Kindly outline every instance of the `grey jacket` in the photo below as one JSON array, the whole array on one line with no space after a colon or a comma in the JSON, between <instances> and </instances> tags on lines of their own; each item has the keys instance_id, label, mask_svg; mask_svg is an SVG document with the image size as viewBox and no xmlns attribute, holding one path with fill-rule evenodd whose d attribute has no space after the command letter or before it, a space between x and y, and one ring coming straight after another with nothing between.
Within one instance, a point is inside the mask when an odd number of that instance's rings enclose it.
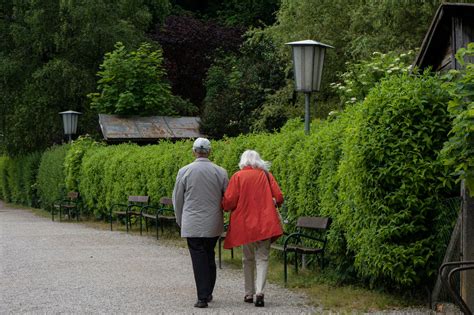
<instances>
[{"instance_id":1,"label":"grey jacket","mask_svg":"<svg viewBox=\"0 0 474 315\"><path fill-rule=\"evenodd\" d=\"M221 209L221 200L228 184L228 178L227 171L221 167L216 165L206 158L199 158L179 170L177 176L172 196L174 209L177 223L181 228L181 237L212 237L219 236L223 231L223 213Z\"/></svg>"}]
</instances>

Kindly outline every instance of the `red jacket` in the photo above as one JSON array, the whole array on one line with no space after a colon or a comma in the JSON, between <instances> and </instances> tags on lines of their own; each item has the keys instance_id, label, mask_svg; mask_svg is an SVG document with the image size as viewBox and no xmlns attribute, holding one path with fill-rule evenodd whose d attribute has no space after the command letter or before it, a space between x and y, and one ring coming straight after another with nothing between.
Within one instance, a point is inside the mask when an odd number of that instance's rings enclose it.
<instances>
[{"instance_id":1,"label":"red jacket","mask_svg":"<svg viewBox=\"0 0 474 315\"><path fill-rule=\"evenodd\" d=\"M229 249L237 246L271 238L275 239L283 234L280 219L275 208L272 197L275 198L278 205L283 204L283 195L276 181L272 175L268 172L268 178L263 170L246 167L234 174L231 178L222 202L222 206L225 211L231 211L230 222L224 244L224 248Z\"/></svg>"}]
</instances>

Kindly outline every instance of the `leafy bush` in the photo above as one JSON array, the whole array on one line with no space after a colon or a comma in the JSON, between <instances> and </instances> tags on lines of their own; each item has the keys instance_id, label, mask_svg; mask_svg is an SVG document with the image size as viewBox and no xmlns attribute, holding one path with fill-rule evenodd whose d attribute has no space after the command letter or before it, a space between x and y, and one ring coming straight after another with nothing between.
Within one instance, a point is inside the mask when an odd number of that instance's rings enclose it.
<instances>
[{"instance_id":1,"label":"leafy bush","mask_svg":"<svg viewBox=\"0 0 474 315\"><path fill-rule=\"evenodd\" d=\"M411 62L414 57L414 53L412 50L398 55L392 52L385 54L375 51L370 59L354 63L347 62L347 71L340 75L339 80L342 82L336 83L329 84L339 96L343 104L348 105L363 101L369 92L378 82L387 77L408 72L411 68Z\"/></svg>"},{"instance_id":2,"label":"leafy bush","mask_svg":"<svg viewBox=\"0 0 474 315\"><path fill-rule=\"evenodd\" d=\"M443 156L446 164L454 167L456 176L460 179L465 179L471 195L474 196L474 96L474 63L466 63L465 59L469 58L474 60L474 43L470 43L467 48L462 48L457 52L456 57L459 64L465 68L459 71L452 70L447 78L450 81L445 85L453 99L449 103L449 111L453 118L452 128L450 132L450 137L443 150Z\"/></svg>"},{"instance_id":3,"label":"leafy bush","mask_svg":"<svg viewBox=\"0 0 474 315\"><path fill-rule=\"evenodd\" d=\"M98 73L99 78L97 88L100 92L88 94L91 99L91 108L101 113L124 115L171 115L176 113L169 84L164 80L166 73L163 67L163 57L161 49L153 50L151 45L147 43L142 43L137 51L127 51L124 45L119 41L115 46L115 50L109 53L107 53Z\"/></svg>"},{"instance_id":4,"label":"leafy bush","mask_svg":"<svg viewBox=\"0 0 474 315\"><path fill-rule=\"evenodd\" d=\"M449 96L442 88L440 79L425 73L417 77L405 75L392 77L384 81L368 95L360 110L353 112L353 121L343 145L343 156L339 166L341 212L338 216L344 226L348 249L355 253L355 266L360 274L373 282L384 279L401 286L411 286L425 281L435 273L437 258L432 256L438 244L434 240L432 228L440 210L439 204L441 199L449 197L454 189L453 181L449 175L449 171L441 162L438 155L447 136L449 121L446 108Z\"/></svg>"},{"instance_id":5,"label":"leafy bush","mask_svg":"<svg viewBox=\"0 0 474 315\"><path fill-rule=\"evenodd\" d=\"M247 133L254 128L253 125L257 125L264 131L279 128L283 125L285 119L284 115L278 120L267 119L263 122L257 123L261 118L261 109L267 95L281 88L285 82L284 77L283 64L276 54L274 44L266 38L254 36L246 41L240 51L240 55L232 55L217 59L209 69L205 83L207 92L204 102L204 111L201 117L201 131L213 137L236 136L242 133Z\"/></svg>"},{"instance_id":6,"label":"leafy bush","mask_svg":"<svg viewBox=\"0 0 474 315\"><path fill-rule=\"evenodd\" d=\"M47 210L51 210L52 205L55 201L64 197L66 193L65 182L66 173L65 172L65 157L70 147L69 143L61 146L55 146L45 151L42 155L38 170L37 183L38 194L41 207Z\"/></svg>"}]
</instances>

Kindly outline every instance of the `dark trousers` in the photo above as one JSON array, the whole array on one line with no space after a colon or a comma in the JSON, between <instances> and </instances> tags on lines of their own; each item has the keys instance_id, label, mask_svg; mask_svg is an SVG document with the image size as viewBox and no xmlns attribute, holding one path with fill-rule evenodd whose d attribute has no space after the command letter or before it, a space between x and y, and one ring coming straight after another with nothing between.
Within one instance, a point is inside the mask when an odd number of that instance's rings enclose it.
<instances>
[{"instance_id":1,"label":"dark trousers","mask_svg":"<svg viewBox=\"0 0 474 315\"><path fill-rule=\"evenodd\" d=\"M197 292L198 300L206 300L208 296L212 294L215 285L216 279L215 246L219 237L214 237L210 238L187 238L187 242L192 262Z\"/></svg>"}]
</instances>

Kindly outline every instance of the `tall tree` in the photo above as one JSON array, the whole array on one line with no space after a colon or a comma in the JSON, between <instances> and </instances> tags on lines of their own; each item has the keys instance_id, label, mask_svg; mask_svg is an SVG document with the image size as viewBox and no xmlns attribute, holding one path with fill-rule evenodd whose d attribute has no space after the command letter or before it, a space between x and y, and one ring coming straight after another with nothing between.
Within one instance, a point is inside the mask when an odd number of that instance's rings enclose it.
<instances>
[{"instance_id":1,"label":"tall tree","mask_svg":"<svg viewBox=\"0 0 474 315\"><path fill-rule=\"evenodd\" d=\"M202 102L205 96L205 90L203 84L207 71L215 57L219 51L226 53L236 52L243 41L241 38L243 30L239 28L230 28L224 27L215 22L200 20L194 17L182 16L169 16L166 20L163 27L158 27L154 33L150 34L151 38L155 40L162 46L165 60L165 65L172 88L173 93L191 101L194 105L201 108Z\"/></svg>"},{"instance_id":2,"label":"tall tree","mask_svg":"<svg viewBox=\"0 0 474 315\"><path fill-rule=\"evenodd\" d=\"M82 132L94 133L98 126L95 114L89 110L86 95L95 89L96 73L105 53L112 50L115 43L120 40L128 46L135 47L145 39L144 34L154 20L161 21L168 13L170 8L168 0L14 0L0 2L0 79L0 112L3 116L0 120L0 152L14 154L43 149L55 142L61 142L63 137L59 111L71 109L83 112L80 127Z\"/></svg>"}]
</instances>

